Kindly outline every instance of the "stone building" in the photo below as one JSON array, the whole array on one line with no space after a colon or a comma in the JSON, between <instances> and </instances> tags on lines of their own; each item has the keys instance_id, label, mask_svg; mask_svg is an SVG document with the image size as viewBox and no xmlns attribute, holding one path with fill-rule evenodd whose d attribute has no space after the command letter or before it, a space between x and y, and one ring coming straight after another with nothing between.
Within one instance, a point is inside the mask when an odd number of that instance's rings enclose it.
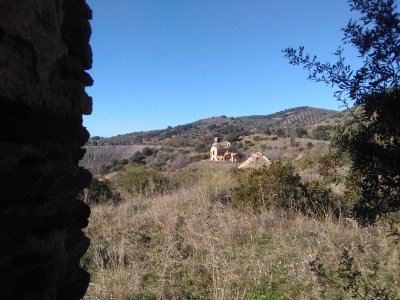
<instances>
[{"instance_id":1,"label":"stone building","mask_svg":"<svg viewBox=\"0 0 400 300\"><path fill-rule=\"evenodd\" d=\"M241 156L239 153L229 151L229 147L231 146L230 142L220 142L219 138L214 138L214 142L210 150L210 161L223 162L240 162Z\"/></svg>"},{"instance_id":2,"label":"stone building","mask_svg":"<svg viewBox=\"0 0 400 300\"><path fill-rule=\"evenodd\" d=\"M261 153L259 152L257 152L253 154L237 168L241 169L256 168L263 166L267 166L268 167L271 163L271 161L265 156Z\"/></svg>"}]
</instances>

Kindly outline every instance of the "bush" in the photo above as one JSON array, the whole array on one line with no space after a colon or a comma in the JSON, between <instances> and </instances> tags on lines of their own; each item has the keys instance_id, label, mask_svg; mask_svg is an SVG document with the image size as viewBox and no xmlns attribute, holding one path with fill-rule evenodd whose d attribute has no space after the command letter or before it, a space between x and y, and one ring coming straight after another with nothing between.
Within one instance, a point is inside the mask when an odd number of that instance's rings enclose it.
<instances>
[{"instance_id":1,"label":"bush","mask_svg":"<svg viewBox=\"0 0 400 300\"><path fill-rule=\"evenodd\" d=\"M263 133L267 135L271 135L272 133L271 129L269 128L267 128L263 130Z\"/></svg>"},{"instance_id":2,"label":"bush","mask_svg":"<svg viewBox=\"0 0 400 300\"><path fill-rule=\"evenodd\" d=\"M301 127L297 127L296 130L296 136L300 138L308 135L308 132L305 128Z\"/></svg>"},{"instance_id":3,"label":"bush","mask_svg":"<svg viewBox=\"0 0 400 300\"><path fill-rule=\"evenodd\" d=\"M338 197L334 195L329 187L322 181L317 180L313 180L304 184L304 198L302 202L298 205L300 211L306 214L312 214L316 216L324 216L333 213L333 215L338 216L342 210L342 206L340 201Z\"/></svg>"},{"instance_id":4,"label":"bush","mask_svg":"<svg viewBox=\"0 0 400 300\"><path fill-rule=\"evenodd\" d=\"M234 142L239 140L240 135L236 133L229 133L224 136L224 140L228 142Z\"/></svg>"},{"instance_id":5,"label":"bush","mask_svg":"<svg viewBox=\"0 0 400 300\"><path fill-rule=\"evenodd\" d=\"M194 150L197 152L203 153L204 152L208 152L209 150L209 149L205 143L198 143L194 146Z\"/></svg>"},{"instance_id":6,"label":"bush","mask_svg":"<svg viewBox=\"0 0 400 300\"><path fill-rule=\"evenodd\" d=\"M356 262L353 255L349 249L344 248L342 252L338 266L333 269L327 267L322 263L318 257L314 260L310 262L310 269L316 276L317 280L321 287L321 298L328 299L380 299L398 299L398 293L396 284L389 284L387 271L383 268L379 259L375 258L370 259L369 264L366 269L361 269ZM357 245L361 249L365 245Z\"/></svg>"},{"instance_id":7,"label":"bush","mask_svg":"<svg viewBox=\"0 0 400 300\"><path fill-rule=\"evenodd\" d=\"M309 168L310 168L314 165L314 161L312 157L306 156L304 156L299 160L298 165L302 170Z\"/></svg>"},{"instance_id":8,"label":"bush","mask_svg":"<svg viewBox=\"0 0 400 300\"><path fill-rule=\"evenodd\" d=\"M330 138L330 132L333 131L334 128L332 126L328 125L324 126L320 125L316 127L318 128L313 129L312 134L315 139L322 140L329 140Z\"/></svg>"},{"instance_id":9,"label":"bush","mask_svg":"<svg viewBox=\"0 0 400 300\"><path fill-rule=\"evenodd\" d=\"M146 157L145 156L142 152L138 151L136 151L129 160L130 160L130 162L138 164L144 164L146 163L145 160Z\"/></svg>"},{"instance_id":10,"label":"bush","mask_svg":"<svg viewBox=\"0 0 400 300\"><path fill-rule=\"evenodd\" d=\"M120 195L116 192L113 189L110 182L107 180L101 180L95 179L93 178L90 185L86 190L85 197L85 201L89 204L95 204L108 202L115 203L119 202L121 199Z\"/></svg>"},{"instance_id":11,"label":"bush","mask_svg":"<svg viewBox=\"0 0 400 300\"><path fill-rule=\"evenodd\" d=\"M144 147L142 150L142 154L146 156L150 156L153 155L154 151L150 148L148 147Z\"/></svg>"},{"instance_id":12,"label":"bush","mask_svg":"<svg viewBox=\"0 0 400 300\"><path fill-rule=\"evenodd\" d=\"M232 202L235 207L249 209L256 212L275 206L285 209L296 209L305 214L312 214L316 216L324 216L330 212L337 216L341 210L341 203L324 181L314 180L310 182L302 183L300 176L294 173L294 168L292 164L288 162L274 161L269 168L264 166L260 168L251 170L243 173L237 173L238 177L238 183L232 192Z\"/></svg>"},{"instance_id":13,"label":"bush","mask_svg":"<svg viewBox=\"0 0 400 300\"><path fill-rule=\"evenodd\" d=\"M267 209L274 205L283 208L289 208L297 206L301 201L303 197L302 189L303 189L299 176L295 174L293 165L287 162L276 161L271 164L269 168L264 166L260 168L251 170L245 173L238 178L238 184L234 188L232 194L232 202L235 207L250 209L254 211L259 211L263 209Z\"/></svg>"},{"instance_id":14,"label":"bush","mask_svg":"<svg viewBox=\"0 0 400 300\"><path fill-rule=\"evenodd\" d=\"M128 194L133 196L142 195L148 196L160 193L166 192L169 188L169 179L164 175L160 172L154 169L146 167L142 165L136 164L130 164L124 168L116 178L116 185L120 191Z\"/></svg>"},{"instance_id":15,"label":"bush","mask_svg":"<svg viewBox=\"0 0 400 300\"><path fill-rule=\"evenodd\" d=\"M122 167L128 163L130 162L126 159L119 161L115 159L114 158L111 165L102 165L100 170L100 174L103 175L114 172L116 172L122 169Z\"/></svg>"},{"instance_id":16,"label":"bush","mask_svg":"<svg viewBox=\"0 0 400 300\"><path fill-rule=\"evenodd\" d=\"M276 133L278 137L286 137L286 133L284 129L280 128L278 129L277 129Z\"/></svg>"}]
</instances>

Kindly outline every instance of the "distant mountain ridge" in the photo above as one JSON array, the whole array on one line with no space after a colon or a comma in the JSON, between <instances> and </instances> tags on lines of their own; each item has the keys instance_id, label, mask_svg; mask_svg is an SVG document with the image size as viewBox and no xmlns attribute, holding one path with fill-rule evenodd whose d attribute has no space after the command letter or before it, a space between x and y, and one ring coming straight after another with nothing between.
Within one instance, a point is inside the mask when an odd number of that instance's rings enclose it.
<instances>
[{"instance_id":1,"label":"distant mountain ridge","mask_svg":"<svg viewBox=\"0 0 400 300\"><path fill-rule=\"evenodd\" d=\"M138 144L167 145L173 147L193 146L197 143L206 141L215 136L222 136L231 133L243 135L266 132L268 131L273 132L280 128L300 127L312 125L321 121L338 113L338 111L303 106L280 111L272 114L264 115L256 115L237 117L230 117L222 116L203 119L190 123L158 130L135 132L107 138L94 137L90 139L88 145L125 145Z\"/></svg>"}]
</instances>

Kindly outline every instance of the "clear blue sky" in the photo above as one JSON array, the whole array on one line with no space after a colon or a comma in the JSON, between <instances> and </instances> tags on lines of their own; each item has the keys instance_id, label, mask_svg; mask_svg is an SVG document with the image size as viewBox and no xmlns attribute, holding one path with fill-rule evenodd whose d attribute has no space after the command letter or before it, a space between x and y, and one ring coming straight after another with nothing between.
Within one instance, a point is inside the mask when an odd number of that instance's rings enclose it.
<instances>
[{"instance_id":1,"label":"clear blue sky","mask_svg":"<svg viewBox=\"0 0 400 300\"><path fill-rule=\"evenodd\" d=\"M94 98L94 107L92 115L84 118L84 124L93 135L109 136L143 130L160 129L186 123L213 116L225 115L231 117L258 114L267 114L298 106L310 106L337 110L340 104L334 98L332 88L306 80L307 74L301 67L291 66L280 51L286 47L304 45L309 52L316 54L324 61L334 61L333 53L341 43L342 34L340 30L352 15L346 0L114 0L87 0L93 11L91 43L94 55L93 68L90 72L96 84L86 90Z\"/></svg>"}]
</instances>

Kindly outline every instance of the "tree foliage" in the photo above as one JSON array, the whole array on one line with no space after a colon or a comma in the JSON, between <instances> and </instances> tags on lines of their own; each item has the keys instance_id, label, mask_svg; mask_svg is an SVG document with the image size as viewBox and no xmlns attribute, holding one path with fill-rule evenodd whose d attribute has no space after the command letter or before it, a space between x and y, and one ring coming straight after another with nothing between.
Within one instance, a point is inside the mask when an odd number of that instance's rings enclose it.
<instances>
[{"instance_id":1,"label":"tree foliage","mask_svg":"<svg viewBox=\"0 0 400 300\"><path fill-rule=\"evenodd\" d=\"M330 132L333 130L333 127L329 125L320 125L318 126L312 130L312 134L313 138L320 140L330 140L331 138Z\"/></svg>"},{"instance_id":2,"label":"tree foliage","mask_svg":"<svg viewBox=\"0 0 400 300\"><path fill-rule=\"evenodd\" d=\"M150 156L153 155L154 152L153 149L152 149L148 147L144 147L142 150L142 154L146 156Z\"/></svg>"},{"instance_id":3,"label":"tree foliage","mask_svg":"<svg viewBox=\"0 0 400 300\"><path fill-rule=\"evenodd\" d=\"M277 136L280 137L286 137L286 133L284 129L280 128L278 128L276 132Z\"/></svg>"},{"instance_id":4,"label":"tree foliage","mask_svg":"<svg viewBox=\"0 0 400 300\"><path fill-rule=\"evenodd\" d=\"M358 50L359 56L362 60L362 65L358 70L354 70L351 66L345 63L344 50L341 46L334 54L337 58L336 63L321 63L317 57L304 52L304 46L298 49L288 48L284 50L285 56L289 58L289 62L294 65L301 65L309 71L309 79L340 88L335 93L336 98L346 105L351 101L357 104L366 103L366 95L378 95L390 89L398 89L400 81L400 19L395 0L349 0L351 11L358 11L361 15L360 20L350 20L346 27L341 30L344 32L343 43L352 45Z\"/></svg>"},{"instance_id":5,"label":"tree foliage","mask_svg":"<svg viewBox=\"0 0 400 300\"><path fill-rule=\"evenodd\" d=\"M228 142L234 142L239 140L240 136L240 134L231 132L229 133L224 136L224 140Z\"/></svg>"},{"instance_id":6,"label":"tree foliage","mask_svg":"<svg viewBox=\"0 0 400 300\"><path fill-rule=\"evenodd\" d=\"M209 151L209 147L205 144L207 143L198 143L194 146L194 150L197 152L202 152L200 153L207 152Z\"/></svg>"},{"instance_id":7,"label":"tree foliage","mask_svg":"<svg viewBox=\"0 0 400 300\"><path fill-rule=\"evenodd\" d=\"M130 158L129 161L133 163L140 164L146 164L145 158L146 159L145 155L141 152L140 151L136 151Z\"/></svg>"},{"instance_id":8,"label":"tree foliage","mask_svg":"<svg viewBox=\"0 0 400 300\"><path fill-rule=\"evenodd\" d=\"M345 62L344 51L340 46L335 54L338 60L334 63L321 63L316 56L305 53L303 46L298 49L288 48L283 51L291 64L300 65L309 71L309 79L338 87L334 96L347 107L352 104L363 105L363 111L354 124L346 129L342 129L336 142L339 151L348 151L353 162L351 171L354 177L359 179L358 183L361 191L354 210L356 218L363 224L374 223L380 216L400 210L400 133L398 122L400 115L399 92L400 74L400 19L395 0L349 0L351 10L358 12L361 17L357 20L350 20L342 30L344 34L343 40L344 44L350 44L356 48L363 65L359 69L355 70Z\"/></svg>"},{"instance_id":9,"label":"tree foliage","mask_svg":"<svg viewBox=\"0 0 400 300\"><path fill-rule=\"evenodd\" d=\"M297 127L296 130L296 136L300 138L305 137L309 134L308 133L307 129L306 129L303 127Z\"/></svg>"},{"instance_id":10,"label":"tree foliage","mask_svg":"<svg viewBox=\"0 0 400 300\"><path fill-rule=\"evenodd\" d=\"M87 189L87 199L86 199L89 204L108 203L116 203L120 201L121 199L120 195L116 192L114 190L112 187L111 183L107 180L101 180L95 179L93 178L90 185Z\"/></svg>"}]
</instances>

